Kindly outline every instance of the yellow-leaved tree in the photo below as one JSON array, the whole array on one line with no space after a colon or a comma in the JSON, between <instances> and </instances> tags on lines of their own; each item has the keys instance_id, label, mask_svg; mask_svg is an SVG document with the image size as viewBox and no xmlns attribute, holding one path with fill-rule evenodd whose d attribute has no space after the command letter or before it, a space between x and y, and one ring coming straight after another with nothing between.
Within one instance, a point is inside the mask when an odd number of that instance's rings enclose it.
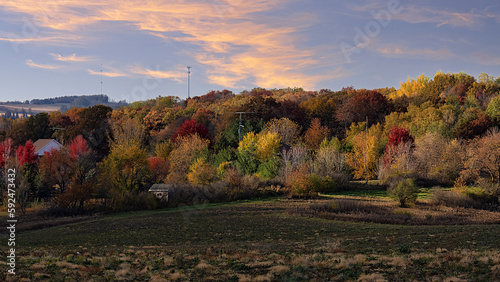
<instances>
[{"instance_id":1,"label":"yellow-leaved tree","mask_svg":"<svg viewBox=\"0 0 500 282\"><path fill-rule=\"evenodd\" d=\"M266 132L262 132L257 135L255 133L251 132L245 135L243 139L240 143L236 153L238 159L237 164L242 173L250 175L256 173L260 178L269 179L275 176L279 169L280 161L278 155L281 142L280 138L277 133L268 131Z\"/></svg>"},{"instance_id":2,"label":"yellow-leaved tree","mask_svg":"<svg viewBox=\"0 0 500 282\"><path fill-rule=\"evenodd\" d=\"M351 126L347 133L347 142L351 147L351 151L347 155L347 163L352 169L354 178L359 179L375 179L377 175L378 162L387 142L386 138L383 138L383 130L382 125L378 124L371 126L366 133L366 122L362 122L360 123L351 125Z\"/></svg>"},{"instance_id":3,"label":"yellow-leaved tree","mask_svg":"<svg viewBox=\"0 0 500 282\"><path fill-rule=\"evenodd\" d=\"M390 97L391 99L395 99L402 96L411 97L420 94L422 89L424 89L427 84L429 80L430 79L424 75L426 74L422 74L422 75L416 78L416 80L408 78L409 79L405 82L401 82L400 84L400 88L395 92L390 93Z\"/></svg>"}]
</instances>

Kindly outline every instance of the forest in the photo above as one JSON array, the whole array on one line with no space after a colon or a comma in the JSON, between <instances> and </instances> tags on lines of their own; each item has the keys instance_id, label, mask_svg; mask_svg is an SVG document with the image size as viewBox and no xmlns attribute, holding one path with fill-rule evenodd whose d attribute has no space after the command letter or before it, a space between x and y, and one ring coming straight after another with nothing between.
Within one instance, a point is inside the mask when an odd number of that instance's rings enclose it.
<instances>
[{"instance_id":1,"label":"forest","mask_svg":"<svg viewBox=\"0 0 500 282\"><path fill-rule=\"evenodd\" d=\"M108 211L151 209L171 205L229 201L269 195L289 195L293 197L314 197L319 194L345 190L356 180L379 180L403 206L411 204L415 186L436 187L453 187L454 193L491 205L499 205L500 186L500 79L483 73L477 78L467 74L438 72L431 78L424 75L400 83L400 88L356 89L352 86L337 90L306 91L300 88L272 89L257 88L236 94L228 90L211 91L203 95L184 100L171 96L136 102L116 109L102 105L71 109L65 112L41 113L20 119L1 119L0 135L0 166L3 172L2 186L6 183L8 169L16 168L17 202L24 210L34 203L45 202L53 213L66 215ZM175 196L166 205L147 192L154 183L172 183L176 185ZM33 143L40 139L57 139L66 149L50 151L39 157L35 156Z\"/></svg>"}]
</instances>

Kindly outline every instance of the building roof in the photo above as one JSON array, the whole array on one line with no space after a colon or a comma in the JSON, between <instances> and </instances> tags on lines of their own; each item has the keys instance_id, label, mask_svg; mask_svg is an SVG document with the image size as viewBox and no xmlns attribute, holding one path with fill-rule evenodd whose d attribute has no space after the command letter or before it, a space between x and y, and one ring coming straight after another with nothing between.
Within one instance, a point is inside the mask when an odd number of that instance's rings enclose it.
<instances>
[{"instance_id":1,"label":"building roof","mask_svg":"<svg viewBox=\"0 0 500 282\"><path fill-rule=\"evenodd\" d=\"M147 191L152 192L162 192L169 191L169 190L174 188L174 185L172 184L153 184L149 190Z\"/></svg>"},{"instance_id":2,"label":"building roof","mask_svg":"<svg viewBox=\"0 0 500 282\"><path fill-rule=\"evenodd\" d=\"M53 142L58 145L57 146L61 148L64 147L64 146L54 139L39 139L34 143L34 147L35 153L37 153L44 149L44 148L52 142Z\"/></svg>"}]
</instances>

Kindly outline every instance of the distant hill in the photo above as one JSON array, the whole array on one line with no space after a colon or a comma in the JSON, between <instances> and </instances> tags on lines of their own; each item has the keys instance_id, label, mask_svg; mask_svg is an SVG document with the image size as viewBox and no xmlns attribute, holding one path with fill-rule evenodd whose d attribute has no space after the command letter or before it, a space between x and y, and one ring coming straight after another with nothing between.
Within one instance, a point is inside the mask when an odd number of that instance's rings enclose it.
<instances>
[{"instance_id":1,"label":"distant hill","mask_svg":"<svg viewBox=\"0 0 500 282\"><path fill-rule=\"evenodd\" d=\"M14 101L0 102L0 116L6 117L17 118L25 117L42 112L60 111L63 112L75 107L89 107L101 104L115 108L122 106L129 105L124 101L116 102L110 100L108 95L80 95L64 96L52 98L27 100L23 102L19 101Z\"/></svg>"}]
</instances>

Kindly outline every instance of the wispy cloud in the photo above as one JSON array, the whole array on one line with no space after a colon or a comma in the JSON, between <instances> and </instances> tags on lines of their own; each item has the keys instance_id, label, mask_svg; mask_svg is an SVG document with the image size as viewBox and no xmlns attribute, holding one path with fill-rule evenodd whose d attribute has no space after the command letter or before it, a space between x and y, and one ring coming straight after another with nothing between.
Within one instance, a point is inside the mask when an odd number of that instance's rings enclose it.
<instances>
[{"instance_id":1,"label":"wispy cloud","mask_svg":"<svg viewBox=\"0 0 500 282\"><path fill-rule=\"evenodd\" d=\"M500 57L496 54L490 54L482 52L474 52L468 56L469 62L477 63L482 65L489 66L499 66L500 64Z\"/></svg>"},{"instance_id":2,"label":"wispy cloud","mask_svg":"<svg viewBox=\"0 0 500 282\"><path fill-rule=\"evenodd\" d=\"M8 34L4 33L0 33L0 41L10 42L14 44L19 44L34 43L50 45L56 45L60 46L68 44L73 44L77 41L81 40L83 36L65 34L63 35L37 36L23 36L18 34L12 33Z\"/></svg>"},{"instance_id":3,"label":"wispy cloud","mask_svg":"<svg viewBox=\"0 0 500 282\"><path fill-rule=\"evenodd\" d=\"M381 54L387 57L424 57L434 59L448 59L453 55L451 51L447 49L443 49L435 50L426 48L424 49L419 49L411 48L401 45L387 44L376 48L376 52Z\"/></svg>"},{"instance_id":4,"label":"wispy cloud","mask_svg":"<svg viewBox=\"0 0 500 282\"><path fill-rule=\"evenodd\" d=\"M29 59L25 62L29 67L34 68L38 68L51 70L60 69L61 67L61 66L46 64L38 64L33 61L34 60Z\"/></svg>"},{"instance_id":5,"label":"wispy cloud","mask_svg":"<svg viewBox=\"0 0 500 282\"><path fill-rule=\"evenodd\" d=\"M124 77L128 76L127 74L119 71L96 71L89 69L88 70L89 74L94 75L100 75L108 77Z\"/></svg>"},{"instance_id":6,"label":"wispy cloud","mask_svg":"<svg viewBox=\"0 0 500 282\"><path fill-rule=\"evenodd\" d=\"M476 27L482 23L484 19L489 17L486 13L476 10L472 10L469 12L462 12L446 11L441 8L411 5L403 9L402 13L393 16L394 19L400 20L411 23L431 23L439 27L448 25L454 27L470 27L468 28Z\"/></svg>"},{"instance_id":7,"label":"wispy cloud","mask_svg":"<svg viewBox=\"0 0 500 282\"><path fill-rule=\"evenodd\" d=\"M91 59L91 57L81 57L83 56L78 57L75 52L71 55L65 56L58 54L50 53L50 54L54 59L58 61L71 62L83 62L90 61Z\"/></svg>"},{"instance_id":8,"label":"wispy cloud","mask_svg":"<svg viewBox=\"0 0 500 282\"><path fill-rule=\"evenodd\" d=\"M168 79L178 82L182 82L182 78L186 78L186 74L185 72L175 71L169 71L153 70L143 67L138 66L134 66L129 69L129 70L132 74L136 74L153 78Z\"/></svg>"}]
</instances>

